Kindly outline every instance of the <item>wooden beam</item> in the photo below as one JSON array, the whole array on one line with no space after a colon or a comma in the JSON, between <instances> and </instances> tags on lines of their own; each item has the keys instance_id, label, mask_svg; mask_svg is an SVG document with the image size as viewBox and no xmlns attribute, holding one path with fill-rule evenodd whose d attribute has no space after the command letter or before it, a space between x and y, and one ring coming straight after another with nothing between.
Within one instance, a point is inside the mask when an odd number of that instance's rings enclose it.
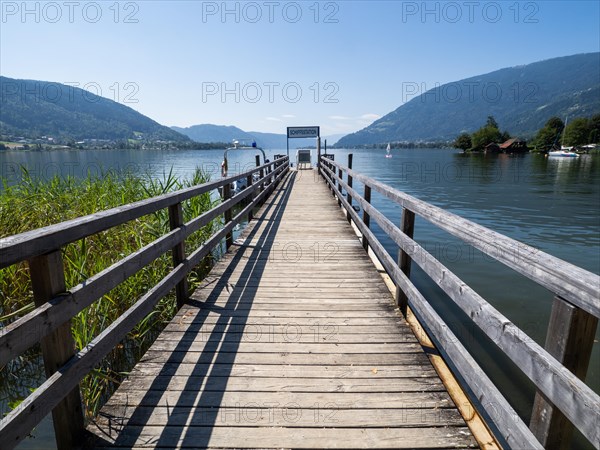
<instances>
[{"instance_id":1,"label":"wooden beam","mask_svg":"<svg viewBox=\"0 0 600 450\"><path fill-rule=\"evenodd\" d=\"M348 168L352 170L353 160L353 154L351 153L349 154L348 155ZM347 180L348 186L352 188L353 184L353 179L349 172L348 175L348 182ZM352 206L352 197L350 193L351 192L347 192L347 200L349 205ZM347 218L348 222L351 222L351 217L349 213L347 213Z\"/></svg>"},{"instance_id":2,"label":"wooden beam","mask_svg":"<svg viewBox=\"0 0 600 450\"><path fill-rule=\"evenodd\" d=\"M585 380L590 359L597 326L598 319L581 309L571 304L557 295L553 304L545 345L545 349L575 375L581 380ZM535 397L530 427L532 431L545 448L564 450L570 448L574 427L572 423L538 390Z\"/></svg>"},{"instance_id":3,"label":"wooden beam","mask_svg":"<svg viewBox=\"0 0 600 450\"><path fill-rule=\"evenodd\" d=\"M226 201L231 198L231 185L229 183L223 186L223 201ZM227 226L231 222L232 216L232 209L227 209L224 213L224 225ZM226 249L229 249L233 244L233 235L231 231L226 237Z\"/></svg>"},{"instance_id":4,"label":"wooden beam","mask_svg":"<svg viewBox=\"0 0 600 450\"><path fill-rule=\"evenodd\" d=\"M401 231L412 239L414 234L415 214L405 207L402 212L401 225ZM407 278L410 278L411 264L411 257L400 247L398 257L398 264L401 271L405 274ZM395 295L396 304L399 306L401 313L406 317L407 313L408 299L407 295L397 285Z\"/></svg>"},{"instance_id":5,"label":"wooden beam","mask_svg":"<svg viewBox=\"0 0 600 450\"><path fill-rule=\"evenodd\" d=\"M343 172L340 165L340 167L338 170L337 180L338 202L338 206L341 206L342 204L341 200L342 194L342 188L341 181L343 176Z\"/></svg>"},{"instance_id":6,"label":"wooden beam","mask_svg":"<svg viewBox=\"0 0 600 450\"><path fill-rule=\"evenodd\" d=\"M264 178L264 171L262 168L259 173L259 180L260 192L261 194L264 190L265 186L263 178ZM260 167L260 155L256 155L255 158L256 166L259 167Z\"/></svg>"},{"instance_id":7,"label":"wooden beam","mask_svg":"<svg viewBox=\"0 0 600 450\"><path fill-rule=\"evenodd\" d=\"M370 203L371 199L371 190L370 186L366 185L364 187L364 198L365 202ZM364 208L363 209L362 221L367 228L371 227L370 226L370 215L366 212ZM366 252L369 246L368 239L364 232L362 235L362 245Z\"/></svg>"},{"instance_id":8,"label":"wooden beam","mask_svg":"<svg viewBox=\"0 0 600 450\"><path fill-rule=\"evenodd\" d=\"M29 263L34 300L36 306L41 306L58 294L66 292L64 270L62 256L60 250L32 258ZM57 447L60 450L70 449L82 443L84 428L84 420L80 394L77 384L52 411L53 422ZM41 340L41 345L46 375L49 379L55 373L69 360L76 354L75 345L71 330L70 319Z\"/></svg>"},{"instance_id":9,"label":"wooden beam","mask_svg":"<svg viewBox=\"0 0 600 450\"><path fill-rule=\"evenodd\" d=\"M176 204L169 206L169 221L171 230L175 230L184 225L183 211L181 202ZM176 294L177 308L179 309L187 300L189 295L187 277L185 277L176 285ZM185 260L185 240L182 239L173 247L172 252L173 267L176 267Z\"/></svg>"}]
</instances>

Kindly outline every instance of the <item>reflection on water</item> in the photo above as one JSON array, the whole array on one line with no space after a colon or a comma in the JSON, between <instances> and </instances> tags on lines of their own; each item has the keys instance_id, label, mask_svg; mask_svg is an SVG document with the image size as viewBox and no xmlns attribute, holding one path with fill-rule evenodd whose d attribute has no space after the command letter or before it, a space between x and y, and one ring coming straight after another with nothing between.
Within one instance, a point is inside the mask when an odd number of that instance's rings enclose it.
<instances>
[{"instance_id":1,"label":"reflection on water","mask_svg":"<svg viewBox=\"0 0 600 450\"><path fill-rule=\"evenodd\" d=\"M333 150L336 161L346 164L348 153L354 153L354 169L412 195L591 271L600 274L600 156L584 155L578 158L558 159L546 158L542 155L465 155L451 150L431 149L392 150L393 158L384 158L385 150ZM417 217L415 239L538 342L543 345L553 294ZM154 151L120 150L110 151L2 152L2 176L10 183L18 180L20 163L26 165L34 175L46 177L54 174L84 176L89 172L114 168L158 175L173 168L177 175L190 175L196 167L202 167L215 178L219 176L223 151ZM475 330L438 288L434 287L423 272L415 268L411 278L486 368L502 390L510 393L510 401L522 417L528 417L531 408L533 388L517 369L494 352L492 343ZM600 391L600 354L596 343L586 381L596 392ZM393 221L399 223L401 211L399 207L374 193L372 202ZM254 166L254 155L241 153L230 156L230 172L237 172ZM398 248L374 225L374 230L391 254L395 255ZM266 153L269 158L286 150L275 150ZM355 181L355 188L361 193L362 186Z\"/></svg>"}]
</instances>

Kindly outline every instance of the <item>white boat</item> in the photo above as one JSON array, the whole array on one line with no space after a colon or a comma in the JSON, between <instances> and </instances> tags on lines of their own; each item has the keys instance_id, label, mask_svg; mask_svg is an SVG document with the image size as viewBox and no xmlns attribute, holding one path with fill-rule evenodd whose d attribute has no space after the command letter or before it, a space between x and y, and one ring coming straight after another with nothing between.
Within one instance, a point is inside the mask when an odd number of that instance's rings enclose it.
<instances>
[{"instance_id":1,"label":"white boat","mask_svg":"<svg viewBox=\"0 0 600 450\"><path fill-rule=\"evenodd\" d=\"M561 147L561 150L551 151L548 152L548 156L551 157L570 157L570 158L580 156L575 152L573 151L573 147Z\"/></svg>"},{"instance_id":2,"label":"white boat","mask_svg":"<svg viewBox=\"0 0 600 450\"><path fill-rule=\"evenodd\" d=\"M386 148L386 153L385 157L387 158L391 158L392 157L391 150L391 146L389 142Z\"/></svg>"},{"instance_id":3,"label":"white boat","mask_svg":"<svg viewBox=\"0 0 600 450\"><path fill-rule=\"evenodd\" d=\"M568 115L565 120L564 129L563 127L562 134L561 149L559 150L549 151L548 154L549 157L558 157L565 158L563 157L572 158L580 156L574 151L573 152L574 147L564 147L564 138L567 125L568 121Z\"/></svg>"}]
</instances>

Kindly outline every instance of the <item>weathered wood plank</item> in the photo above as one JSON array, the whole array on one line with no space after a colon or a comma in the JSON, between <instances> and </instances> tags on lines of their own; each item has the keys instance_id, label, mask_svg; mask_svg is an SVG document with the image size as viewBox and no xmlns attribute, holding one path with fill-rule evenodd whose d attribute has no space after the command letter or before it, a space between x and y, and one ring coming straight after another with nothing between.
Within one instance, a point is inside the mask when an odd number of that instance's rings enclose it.
<instances>
[{"instance_id":1,"label":"weathered wood plank","mask_svg":"<svg viewBox=\"0 0 600 450\"><path fill-rule=\"evenodd\" d=\"M269 329L249 329L245 331L222 331L218 329L211 331L201 331L197 333L181 332L163 332L156 341L166 341L189 342L213 340L220 342L251 342L264 344L269 343L284 343L288 342L305 343L337 343L341 344L358 343L371 343L375 344L416 342L414 335L410 333L397 333L373 334L368 332L358 333L341 333L333 327L324 325L303 331L299 328L291 326L279 330Z\"/></svg>"},{"instance_id":2,"label":"weathered wood plank","mask_svg":"<svg viewBox=\"0 0 600 450\"><path fill-rule=\"evenodd\" d=\"M147 363L138 365L130 372L130 376L155 376L159 374L163 376L177 375L184 376L190 376L194 373L208 373L212 376L245 377L272 377L276 376L282 378L292 377L317 378L332 378L339 379L350 378L354 379L367 378L375 378L379 379L412 377L418 374L422 377L436 376L436 372L425 358L421 364L362 366L337 366L285 365L246 365L237 363L227 364L173 364Z\"/></svg>"},{"instance_id":3,"label":"weathered wood plank","mask_svg":"<svg viewBox=\"0 0 600 450\"><path fill-rule=\"evenodd\" d=\"M332 448L388 448L392 449L405 448L421 449L448 448L468 448L474 446L474 441L466 427L414 428L356 428L344 429L343 433L334 428L294 428L292 433L289 428L266 427L216 427L212 428L202 427L142 427L130 426L131 433L119 436L118 446L141 448L154 448L164 442L179 448L279 448L322 449L325 443Z\"/></svg>"},{"instance_id":4,"label":"weathered wood plank","mask_svg":"<svg viewBox=\"0 0 600 450\"><path fill-rule=\"evenodd\" d=\"M267 406L271 404L277 404L283 405L292 404L300 408L311 408L317 403L321 405L332 403L337 407L362 409L371 408L383 409L416 408L450 408L455 407L446 391L395 393L315 393L309 395L303 393L287 392L283 393L267 392L258 395L253 392L208 392L200 397L198 392L188 391L177 392L173 391L150 391L129 389L127 390L117 390L110 399L109 405L119 405L157 407L166 407L171 408L175 406L188 408L197 406L208 407L237 407L241 405L256 404Z\"/></svg>"},{"instance_id":5,"label":"weathered wood plank","mask_svg":"<svg viewBox=\"0 0 600 450\"><path fill-rule=\"evenodd\" d=\"M221 358L218 358L219 352L198 352L194 353L184 352L175 352L168 354L162 351L155 351L151 348L142 358L139 362L169 362L175 364L188 363L193 364L214 362L244 364L287 364L302 365L306 364L319 365L350 365L354 366L361 365L372 366L394 364L408 364L424 361L424 356L423 352L397 354L393 353L378 354L374 353L366 354L346 354L340 353L320 354L311 354L309 359L305 353L291 353L287 352L279 353L236 353L221 354Z\"/></svg>"},{"instance_id":6,"label":"weathered wood plank","mask_svg":"<svg viewBox=\"0 0 600 450\"><path fill-rule=\"evenodd\" d=\"M444 387L438 377L407 377L388 379L377 378L375 373L370 379L351 379L347 378L333 379L329 378L277 377L240 377L216 376L212 374L177 376L135 376L123 382L121 386L125 391L129 387L150 391L152 390L164 392L169 391L182 392L190 390L197 392L222 392L226 391L231 392L304 392L313 393L317 392L358 393L378 392L393 393L427 392L432 391L443 391Z\"/></svg>"},{"instance_id":7,"label":"weathered wood plank","mask_svg":"<svg viewBox=\"0 0 600 450\"><path fill-rule=\"evenodd\" d=\"M111 428L118 431L130 425L156 427L165 425L174 426L205 427L234 427L255 426L284 427L288 426L313 428L334 427L342 423L348 427L360 428L367 427L416 428L427 428L434 424L441 426L464 426L464 421L458 412L453 408L360 409L336 407L334 403L321 405L317 403L311 408L298 408L293 403L269 406L251 403L237 408L217 408L195 407L183 410L163 407L143 407L115 405L105 409L102 415L95 420L95 424L104 428Z\"/></svg>"},{"instance_id":8,"label":"weathered wood plank","mask_svg":"<svg viewBox=\"0 0 600 450\"><path fill-rule=\"evenodd\" d=\"M347 354L366 355L370 352L377 354L390 354L415 353L423 350L417 342L388 343L370 343L362 344L329 342L309 343L302 342L264 343L246 342L219 342L219 347L215 351L215 343L210 340L199 340L197 341L184 341L187 354L207 352L230 353L236 354L247 353L257 354L262 353L291 353L311 355L322 354ZM152 351L175 352L182 347L181 341L160 340L153 345Z\"/></svg>"}]
</instances>

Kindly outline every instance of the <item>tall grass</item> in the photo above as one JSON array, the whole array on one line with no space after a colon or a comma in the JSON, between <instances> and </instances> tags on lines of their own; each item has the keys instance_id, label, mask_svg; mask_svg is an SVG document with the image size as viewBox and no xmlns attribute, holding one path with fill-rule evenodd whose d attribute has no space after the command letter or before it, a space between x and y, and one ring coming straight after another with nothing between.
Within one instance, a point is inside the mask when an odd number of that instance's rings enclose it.
<instances>
[{"instance_id":1,"label":"tall grass","mask_svg":"<svg viewBox=\"0 0 600 450\"><path fill-rule=\"evenodd\" d=\"M20 184L10 186L5 183L0 200L0 237L8 236L155 196L208 181L208 177L198 169L191 178L182 180L174 176L172 171L158 179L150 177L108 171L100 176L81 179L56 177L46 181L34 179L24 170ZM169 219L167 209L154 213L70 244L62 249L67 288L75 286L169 231ZM176 302L172 293L160 301L153 311L133 329L122 343L107 356L100 366L82 380L81 389L87 417L94 416L126 373L144 353L157 334L176 312ZM81 349L114 321L172 269L171 255L167 253L134 275L74 317L70 324L77 348ZM0 328L34 309L32 290L27 263L20 263L0 270ZM35 347L0 370L1 383L0 392L4 397L0 405L14 405L39 383L43 371L39 348ZM188 221L213 207L213 202L208 192L183 203L184 221ZM186 241L186 249L188 253L199 247L220 225L217 220L190 236ZM191 287L201 279L207 267L199 267L189 276Z\"/></svg>"}]
</instances>

